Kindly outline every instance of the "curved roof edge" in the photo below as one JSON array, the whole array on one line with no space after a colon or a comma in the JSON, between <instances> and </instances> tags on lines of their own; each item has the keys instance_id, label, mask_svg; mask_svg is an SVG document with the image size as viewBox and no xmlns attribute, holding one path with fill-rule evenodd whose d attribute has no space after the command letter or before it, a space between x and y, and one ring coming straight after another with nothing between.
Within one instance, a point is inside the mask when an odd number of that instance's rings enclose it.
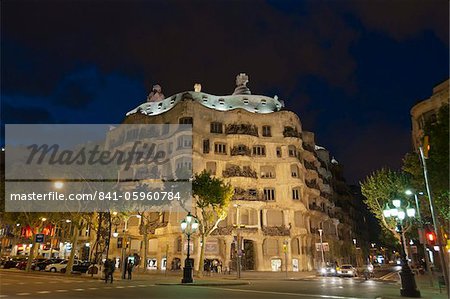
<instances>
[{"instance_id":1,"label":"curved roof edge","mask_svg":"<svg viewBox=\"0 0 450 299\"><path fill-rule=\"evenodd\" d=\"M168 111L173 108L176 104L184 99L188 99L196 101L209 108L221 111L227 111L240 108L255 113L265 114L280 111L284 106L284 102L275 97L274 98L258 95L249 95L245 94L222 96L211 95L206 93L189 91L187 92L179 93L157 102L147 102L140 105L126 114L126 116L136 113L140 113L151 116L154 115L158 115Z\"/></svg>"}]
</instances>

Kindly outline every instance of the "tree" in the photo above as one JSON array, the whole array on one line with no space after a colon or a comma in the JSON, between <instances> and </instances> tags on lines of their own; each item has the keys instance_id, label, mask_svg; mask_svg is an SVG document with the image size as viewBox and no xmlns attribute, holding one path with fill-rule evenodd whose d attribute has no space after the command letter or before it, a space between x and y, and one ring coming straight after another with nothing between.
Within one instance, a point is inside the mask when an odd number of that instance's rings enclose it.
<instances>
[{"instance_id":1,"label":"tree","mask_svg":"<svg viewBox=\"0 0 450 299\"><path fill-rule=\"evenodd\" d=\"M222 179L213 177L206 170L198 174L195 175L192 183L192 189L193 195L196 201L195 206L196 215L199 221L199 230L201 241L200 253L199 276L202 276L202 271L204 256L206 238L211 235L212 232L217 229L219 223L226 218L231 200L234 193L234 190L229 183L225 183Z\"/></svg>"},{"instance_id":2,"label":"tree","mask_svg":"<svg viewBox=\"0 0 450 299\"><path fill-rule=\"evenodd\" d=\"M404 193L411 185L410 179L404 172L397 172L383 167L382 169L374 172L366 178L364 182L360 183L362 192L366 199L364 202L379 221L382 227L389 231L399 242L401 237L396 230L396 223L394 219L386 219L383 214L383 210L388 202L391 206L391 201L394 199L400 199L404 202L408 202L414 207L414 203ZM404 232L407 232L411 227L411 223L407 223L404 227Z\"/></svg>"},{"instance_id":3,"label":"tree","mask_svg":"<svg viewBox=\"0 0 450 299\"><path fill-rule=\"evenodd\" d=\"M438 217L446 223L445 227L448 227L450 219L449 194L449 144L448 140L449 136L449 105L444 105L439 109L436 120L433 122L429 120L425 123L424 130L424 134L428 136L430 144L429 157L426 161L431 191L435 201ZM413 185L416 190L425 190L424 176L421 162L417 153L408 153L403 160L403 170L411 175ZM426 205L429 205L427 200Z\"/></svg>"}]
</instances>

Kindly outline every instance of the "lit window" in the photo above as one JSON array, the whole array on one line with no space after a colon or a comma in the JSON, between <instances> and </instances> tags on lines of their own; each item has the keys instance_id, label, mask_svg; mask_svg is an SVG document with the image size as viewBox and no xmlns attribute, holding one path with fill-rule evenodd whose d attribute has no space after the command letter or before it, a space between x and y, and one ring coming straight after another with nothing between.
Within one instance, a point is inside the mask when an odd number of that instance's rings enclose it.
<instances>
[{"instance_id":1,"label":"lit window","mask_svg":"<svg viewBox=\"0 0 450 299\"><path fill-rule=\"evenodd\" d=\"M256 156L265 156L266 152L265 151L265 146L261 145L257 145L259 146L254 146L253 149L253 155Z\"/></svg>"},{"instance_id":2,"label":"lit window","mask_svg":"<svg viewBox=\"0 0 450 299\"><path fill-rule=\"evenodd\" d=\"M210 132L213 133L223 133L223 127L222 123L218 122L212 122L210 125Z\"/></svg>"},{"instance_id":3,"label":"lit window","mask_svg":"<svg viewBox=\"0 0 450 299\"><path fill-rule=\"evenodd\" d=\"M192 117L184 117L179 119L179 124L193 124L193 120Z\"/></svg>"},{"instance_id":4,"label":"lit window","mask_svg":"<svg viewBox=\"0 0 450 299\"><path fill-rule=\"evenodd\" d=\"M267 137L271 137L271 127L266 125L267 126L263 126L262 129L262 136Z\"/></svg>"},{"instance_id":5,"label":"lit window","mask_svg":"<svg viewBox=\"0 0 450 299\"><path fill-rule=\"evenodd\" d=\"M275 189L273 188L264 188L264 199L267 201L274 201L275 199Z\"/></svg>"},{"instance_id":6,"label":"lit window","mask_svg":"<svg viewBox=\"0 0 450 299\"><path fill-rule=\"evenodd\" d=\"M210 144L209 139L205 139L204 141L203 139L203 153L209 153L210 151Z\"/></svg>"},{"instance_id":7,"label":"lit window","mask_svg":"<svg viewBox=\"0 0 450 299\"><path fill-rule=\"evenodd\" d=\"M261 166L260 172L261 172L260 176L262 177L260 178L275 178L275 168L272 166Z\"/></svg>"},{"instance_id":8,"label":"lit window","mask_svg":"<svg viewBox=\"0 0 450 299\"><path fill-rule=\"evenodd\" d=\"M297 152L295 146L291 145L288 147L289 157L295 157L297 156Z\"/></svg>"},{"instance_id":9,"label":"lit window","mask_svg":"<svg viewBox=\"0 0 450 299\"><path fill-rule=\"evenodd\" d=\"M282 156L282 152L281 147L277 147L276 149L276 153L277 157L281 158Z\"/></svg>"},{"instance_id":10,"label":"lit window","mask_svg":"<svg viewBox=\"0 0 450 299\"><path fill-rule=\"evenodd\" d=\"M297 178L298 176L299 170L297 165L291 165L291 177L293 177Z\"/></svg>"},{"instance_id":11,"label":"lit window","mask_svg":"<svg viewBox=\"0 0 450 299\"><path fill-rule=\"evenodd\" d=\"M226 150L226 144L222 143L215 143L214 146L215 153L221 154L225 154L227 153Z\"/></svg>"}]
</instances>

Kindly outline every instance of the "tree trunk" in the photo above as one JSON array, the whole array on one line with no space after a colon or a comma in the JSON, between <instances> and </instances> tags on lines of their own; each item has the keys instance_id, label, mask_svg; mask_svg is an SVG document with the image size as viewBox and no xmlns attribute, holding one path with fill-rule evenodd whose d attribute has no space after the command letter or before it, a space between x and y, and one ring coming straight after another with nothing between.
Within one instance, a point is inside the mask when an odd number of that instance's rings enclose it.
<instances>
[{"instance_id":1,"label":"tree trunk","mask_svg":"<svg viewBox=\"0 0 450 299\"><path fill-rule=\"evenodd\" d=\"M148 247L148 235L147 231L145 231L143 236L144 246L144 252L143 256L144 260L143 266L144 266L143 272L147 272L147 263L148 255L147 257ZM146 227L145 230L147 229Z\"/></svg>"},{"instance_id":2,"label":"tree trunk","mask_svg":"<svg viewBox=\"0 0 450 299\"><path fill-rule=\"evenodd\" d=\"M205 242L206 237L204 233L202 233L201 236L200 257L199 258L199 268L197 274L198 277L203 277L204 263Z\"/></svg>"},{"instance_id":3,"label":"tree trunk","mask_svg":"<svg viewBox=\"0 0 450 299\"><path fill-rule=\"evenodd\" d=\"M65 275L70 276L73 264L74 264L74 258L77 247L78 237L79 231L79 227L80 223L76 223L76 224L74 227L74 234L73 234L71 242L72 242L72 247L70 255L66 269Z\"/></svg>"},{"instance_id":4,"label":"tree trunk","mask_svg":"<svg viewBox=\"0 0 450 299\"><path fill-rule=\"evenodd\" d=\"M33 234L32 236L33 240L32 242L32 246L30 250L30 254L29 254L26 268L26 272L30 272L31 270L32 261L33 261L35 254L36 248L38 247L37 245L38 243L36 241L36 234Z\"/></svg>"}]
</instances>

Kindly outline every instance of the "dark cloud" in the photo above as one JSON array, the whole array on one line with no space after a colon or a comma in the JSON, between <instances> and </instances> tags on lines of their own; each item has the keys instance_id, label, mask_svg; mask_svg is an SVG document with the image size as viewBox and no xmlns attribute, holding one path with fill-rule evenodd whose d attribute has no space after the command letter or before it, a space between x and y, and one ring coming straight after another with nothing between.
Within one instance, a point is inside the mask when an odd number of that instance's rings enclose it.
<instances>
[{"instance_id":1,"label":"dark cloud","mask_svg":"<svg viewBox=\"0 0 450 299\"><path fill-rule=\"evenodd\" d=\"M192 89L195 82L201 82L205 92L219 95L233 93L235 75L243 71L250 75L249 87L254 94L277 95L287 103L287 107L299 114L304 129L316 133L318 143L330 149L339 161L346 164L350 181L358 180L369 171L384 165L398 166L404 153L409 150L410 123L408 110L416 100L429 96L432 86L448 77L448 3L439 1L206 1L7 1L2 1L1 20L1 51L2 115L5 122L82 122L120 122L126 112L142 102L153 83L160 83L166 95ZM392 140L388 150L384 140Z\"/></svg>"},{"instance_id":2,"label":"dark cloud","mask_svg":"<svg viewBox=\"0 0 450 299\"><path fill-rule=\"evenodd\" d=\"M15 68L15 59L5 66L4 72L11 75L6 83L9 88L18 87L24 93L27 86L42 86L42 92L49 92L48 82L59 82L64 75L79 64L96 63L103 72L120 71L131 75L142 74L148 87L157 80L172 92L182 89L191 89L195 79L203 82L206 90L212 93L228 93L233 90L234 77L240 70L256 75L251 78L252 89L263 91L265 86L284 84L284 97L295 89L299 79L311 75L325 78L329 83L348 90L355 88L352 75L356 64L349 53L350 46L357 34L326 4L319 8L306 6L302 15L285 15L263 1L227 2L223 3L200 1L178 2L173 7L164 2L100 2L46 2L6 3L4 7L3 30L5 44L12 43L24 52L34 51L36 58L28 63L39 77L31 78ZM45 84L37 84L43 78L52 78ZM2 57L16 57L7 51ZM28 91L35 92L35 87Z\"/></svg>"},{"instance_id":3,"label":"dark cloud","mask_svg":"<svg viewBox=\"0 0 450 299\"><path fill-rule=\"evenodd\" d=\"M2 100L2 105L1 118L3 124L46 124L53 123L54 120L50 113L47 109L40 107L34 107L14 106Z\"/></svg>"},{"instance_id":4,"label":"dark cloud","mask_svg":"<svg viewBox=\"0 0 450 299\"><path fill-rule=\"evenodd\" d=\"M424 31L428 30L434 33L441 41L447 45L449 44L449 2L446 0L430 0L426 1L418 0L383 0L361 1L348 1L348 8L355 13L365 26L386 33L398 41L414 38L421 35Z\"/></svg>"},{"instance_id":5,"label":"dark cloud","mask_svg":"<svg viewBox=\"0 0 450 299\"><path fill-rule=\"evenodd\" d=\"M351 178L350 182L355 183L362 180L371 172L385 166L395 169L400 169L404 154L411 151L411 138L409 134L405 134L405 129L392 123L384 122L373 123L366 126L362 126L358 125L350 119L339 122L335 122L335 136L328 141L333 145L334 150L331 154L336 156L336 159L345 166L345 176Z\"/></svg>"}]
</instances>

